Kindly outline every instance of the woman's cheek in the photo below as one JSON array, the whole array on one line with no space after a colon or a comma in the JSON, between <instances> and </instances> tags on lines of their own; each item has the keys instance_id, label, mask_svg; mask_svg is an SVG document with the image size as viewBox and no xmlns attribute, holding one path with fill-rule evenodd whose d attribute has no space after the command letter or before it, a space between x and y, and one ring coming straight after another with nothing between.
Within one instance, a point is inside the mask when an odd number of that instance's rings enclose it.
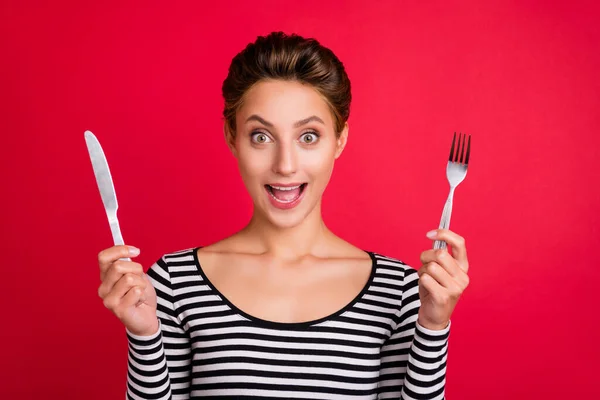
<instances>
[{"instance_id":1,"label":"woman's cheek","mask_svg":"<svg viewBox=\"0 0 600 400\"><path fill-rule=\"evenodd\" d=\"M334 159L334 154L326 149L315 151L309 155L306 159L306 172L310 174L311 178L313 179L324 180L322 179L328 180L330 176L333 169Z\"/></svg>"}]
</instances>

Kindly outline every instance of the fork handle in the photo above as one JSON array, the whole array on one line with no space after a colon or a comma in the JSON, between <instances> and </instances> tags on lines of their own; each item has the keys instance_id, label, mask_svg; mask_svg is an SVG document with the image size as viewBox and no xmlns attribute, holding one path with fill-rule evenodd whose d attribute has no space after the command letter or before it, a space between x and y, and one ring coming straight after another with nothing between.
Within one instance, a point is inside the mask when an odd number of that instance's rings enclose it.
<instances>
[{"instance_id":1,"label":"fork handle","mask_svg":"<svg viewBox=\"0 0 600 400\"><path fill-rule=\"evenodd\" d=\"M439 229L449 229L452 210L453 197L454 193L454 187L451 187L447 200L444 207L439 227ZM446 249L447 245L446 242L439 240L435 240L433 248L436 249Z\"/></svg>"}]
</instances>

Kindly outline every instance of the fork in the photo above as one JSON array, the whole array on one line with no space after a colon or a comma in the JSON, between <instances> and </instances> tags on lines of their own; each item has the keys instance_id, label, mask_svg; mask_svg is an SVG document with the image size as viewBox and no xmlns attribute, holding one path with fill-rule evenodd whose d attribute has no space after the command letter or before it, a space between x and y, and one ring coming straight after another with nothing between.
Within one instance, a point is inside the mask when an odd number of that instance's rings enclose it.
<instances>
[{"instance_id":1,"label":"fork","mask_svg":"<svg viewBox=\"0 0 600 400\"><path fill-rule=\"evenodd\" d=\"M443 211L440 224L439 229L449 229L451 216L454 192L456 188L466 177L470 153L471 135L468 135L468 141L465 155L465 147L466 135L459 133L458 145L455 152L456 135L455 131L451 147L449 161L447 165L446 174L450 187L450 191L446 202ZM445 241L435 240L433 249L446 249L447 245Z\"/></svg>"}]
</instances>

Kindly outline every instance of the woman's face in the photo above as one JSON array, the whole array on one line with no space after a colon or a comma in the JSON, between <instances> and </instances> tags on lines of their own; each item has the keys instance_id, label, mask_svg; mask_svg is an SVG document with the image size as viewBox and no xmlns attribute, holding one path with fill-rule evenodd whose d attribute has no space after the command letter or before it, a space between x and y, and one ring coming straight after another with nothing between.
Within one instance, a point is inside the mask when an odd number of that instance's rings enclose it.
<instances>
[{"instance_id":1,"label":"woman's face","mask_svg":"<svg viewBox=\"0 0 600 400\"><path fill-rule=\"evenodd\" d=\"M243 181L253 201L255 210L277 227L292 227L303 221L316 207L320 207L321 198L331 176L335 159L341 154L347 138L347 126L339 137L335 133L333 117L327 104L316 90L307 85L291 81L272 80L259 82L247 92L242 106L236 114L236 135L234 141L228 134L228 142L237 160Z\"/></svg>"}]
</instances>

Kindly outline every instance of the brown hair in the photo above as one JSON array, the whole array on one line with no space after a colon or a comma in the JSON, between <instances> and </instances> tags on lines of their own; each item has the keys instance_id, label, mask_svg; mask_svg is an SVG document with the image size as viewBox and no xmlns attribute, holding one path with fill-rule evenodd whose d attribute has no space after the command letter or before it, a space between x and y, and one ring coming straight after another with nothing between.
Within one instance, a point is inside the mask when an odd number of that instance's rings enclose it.
<instances>
[{"instance_id":1,"label":"brown hair","mask_svg":"<svg viewBox=\"0 0 600 400\"><path fill-rule=\"evenodd\" d=\"M310 85L317 90L328 104L334 118L336 134L340 134L348 120L351 100L351 85L342 63L331 50L321 45L317 40L310 38L305 38L295 34L287 35L282 32L274 32L266 36L260 36L234 57L231 63L228 74L222 85L222 93L225 103L223 114L228 129L235 136L235 115L243 103L245 93L254 85L260 81L272 79L291 80Z\"/></svg>"}]
</instances>

